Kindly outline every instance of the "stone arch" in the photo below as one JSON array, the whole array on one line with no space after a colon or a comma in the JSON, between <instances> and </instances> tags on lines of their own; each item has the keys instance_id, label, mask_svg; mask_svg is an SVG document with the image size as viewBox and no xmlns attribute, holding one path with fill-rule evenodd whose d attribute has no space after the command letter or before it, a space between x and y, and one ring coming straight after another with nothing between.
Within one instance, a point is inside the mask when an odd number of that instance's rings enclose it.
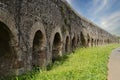
<instances>
[{"instance_id":1,"label":"stone arch","mask_svg":"<svg viewBox=\"0 0 120 80\"><path fill-rule=\"evenodd\" d=\"M97 39L95 39L95 46L97 46Z\"/></svg>"},{"instance_id":2,"label":"stone arch","mask_svg":"<svg viewBox=\"0 0 120 80\"><path fill-rule=\"evenodd\" d=\"M18 45L18 31L15 25L15 21L13 16L11 14L10 15L8 11L1 9L0 10L0 22L2 22L7 25L7 26L11 32L13 37L14 43L14 44Z\"/></svg>"},{"instance_id":3,"label":"stone arch","mask_svg":"<svg viewBox=\"0 0 120 80\"><path fill-rule=\"evenodd\" d=\"M97 47L99 44L99 39L97 39Z\"/></svg>"},{"instance_id":4,"label":"stone arch","mask_svg":"<svg viewBox=\"0 0 120 80\"><path fill-rule=\"evenodd\" d=\"M105 43L105 41L103 37L103 46Z\"/></svg>"},{"instance_id":5,"label":"stone arch","mask_svg":"<svg viewBox=\"0 0 120 80\"><path fill-rule=\"evenodd\" d=\"M77 44L79 44L80 40L80 38L78 34L77 36Z\"/></svg>"},{"instance_id":6,"label":"stone arch","mask_svg":"<svg viewBox=\"0 0 120 80\"><path fill-rule=\"evenodd\" d=\"M67 36L66 39L65 50L65 52L69 52L70 40L69 36Z\"/></svg>"},{"instance_id":7,"label":"stone arch","mask_svg":"<svg viewBox=\"0 0 120 80\"><path fill-rule=\"evenodd\" d=\"M96 39L94 39L94 46L96 46Z\"/></svg>"},{"instance_id":8,"label":"stone arch","mask_svg":"<svg viewBox=\"0 0 120 80\"><path fill-rule=\"evenodd\" d=\"M110 39L107 39L107 43L109 44L110 43Z\"/></svg>"},{"instance_id":9,"label":"stone arch","mask_svg":"<svg viewBox=\"0 0 120 80\"><path fill-rule=\"evenodd\" d=\"M62 43L63 40L60 27L56 27L51 36L51 40L50 38L51 42L51 47L52 57L51 55L52 59L52 63L53 62L59 59L59 57L63 56L62 55L62 51L63 41Z\"/></svg>"},{"instance_id":10,"label":"stone arch","mask_svg":"<svg viewBox=\"0 0 120 80\"><path fill-rule=\"evenodd\" d=\"M107 42L107 40L105 38L104 41L105 45Z\"/></svg>"},{"instance_id":11,"label":"stone arch","mask_svg":"<svg viewBox=\"0 0 120 80\"><path fill-rule=\"evenodd\" d=\"M43 24L40 22L36 22L32 27L30 31L30 34L29 39L30 37L29 41L32 52L31 50L32 54L31 53L32 58L32 62L31 60L32 64L31 66L34 67L42 67L46 66L46 44L47 46L46 35L45 30Z\"/></svg>"},{"instance_id":12,"label":"stone arch","mask_svg":"<svg viewBox=\"0 0 120 80\"><path fill-rule=\"evenodd\" d=\"M87 46L90 46L90 37L88 33L87 36Z\"/></svg>"},{"instance_id":13,"label":"stone arch","mask_svg":"<svg viewBox=\"0 0 120 80\"><path fill-rule=\"evenodd\" d=\"M86 47L85 35L84 37L83 32L80 33L81 41L81 45L85 47Z\"/></svg>"},{"instance_id":14,"label":"stone arch","mask_svg":"<svg viewBox=\"0 0 120 80\"><path fill-rule=\"evenodd\" d=\"M0 52L1 50L0 57L0 66L1 64L0 69L0 76L14 75L17 74L15 75L19 74L19 73L18 69L24 66L23 65L22 62L20 66L19 63L20 62L17 58L18 58L18 54L19 50L18 47L19 49L18 44L18 32L15 25L15 21L13 17L11 16L13 15L8 14L10 13L5 10L1 9L0 10ZM18 71L18 73L15 72Z\"/></svg>"},{"instance_id":15,"label":"stone arch","mask_svg":"<svg viewBox=\"0 0 120 80\"><path fill-rule=\"evenodd\" d=\"M54 37L53 45L52 48L53 48L52 53L52 61L55 62L53 61L57 60L57 57L58 59L61 53L61 44L62 46L60 34L57 32Z\"/></svg>"},{"instance_id":16,"label":"stone arch","mask_svg":"<svg viewBox=\"0 0 120 80\"><path fill-rule=\"evenodd\" d=\"M76 47L76 41L75 34L72 39L72 45L71 46L73 51Z\"/></svg>"},{"instance_id":17,"label":"stone arch","mask_svg":"<svg viewBox=\"0 0 120 80\"><path fill-rule=\"evenodd\" d=\"M104 44L104 40L102 38L101 40L101 45L103 45Z\"/></svg>"},{"instance_id":18,"label":"stone arch","mask_svg":"<svg viewBox=\"0 0 120 80\"><path fill-rule=\"evenodd\" d=\"M94 40L95 39L91 38L91 45L93 48L94 44Z\"/></svg>"},{"instance_id":19,"label":"stone arch","mask_svg":"<svg viewBox=\"0 0 120 80\"><path fill-rule=\"evenodd\" d=\"M65 53L69 52L70 50L70 37L68 32L67 31L64 42L65 46L64 49L65 47Z\"/></svg>"},{"instance_id":20,"label":"stone arch","mask_svg":"<svg viewBox=\"0 0 120 80\"><path fill-rule=\"evenodd\" d=\"M14 61L17 56L17 55L11 43L12 39L12 34L8 27L6 26L8 25L3 24L5 23L0 22L0 66L1 64L0 69L0 75L4 75L8 73L3 73L3 72L7 72L8 71L9 73L9 70L11 66L14 67Z\"/></svg>"},{"instance_id":21,"label":"stone arch","mask_svg":"<svg viewBox=\"0 0 120 80\"><path fill-rule=\"evenodd\" d=\"M103 43L102 39L99 40L101 46Z\"/></svg>"}]
</instances>

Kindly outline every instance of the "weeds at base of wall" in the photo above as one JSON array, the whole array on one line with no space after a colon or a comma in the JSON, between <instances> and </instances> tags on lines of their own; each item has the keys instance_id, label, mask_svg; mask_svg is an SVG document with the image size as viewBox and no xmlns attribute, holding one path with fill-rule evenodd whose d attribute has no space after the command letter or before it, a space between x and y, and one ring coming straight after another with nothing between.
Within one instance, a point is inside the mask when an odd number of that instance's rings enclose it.
<instances>
[{"instance_id":1,"label":"weeds at base of wall","mask_svg":"<svg viewBox=\"0 0 120 80\"><path fill-rule=\"evenodd\" d=\"M69 55L65 55L63 58L62 56L60 61L57 61L52 64L48 67L49 69L48 71L35 68L36 69L32 71L20 76L14 77L14 79L2 79L5 80L106 80L107 78L107 72L108 68L107 67L109 56L111 51L117 47L120 46L120 45L114 44L115 45L110 45L102 46L87 48L83 48L75 50L75 52L74 53Z\"/></svg>"},{"instance_id":2,"label":"weeds at base of wall","mask_svg":"<svg viewBox=\"0 0 120 80\"><path fill-rule=\"evenodd\" d=\"M47 67L47 71L49 71L63 64L66 60L67 58L68 60L68 54L66 55L61 56L63 57L59 57L59 59L53 63L50 63Z\"/></svg>"}]
</instances>

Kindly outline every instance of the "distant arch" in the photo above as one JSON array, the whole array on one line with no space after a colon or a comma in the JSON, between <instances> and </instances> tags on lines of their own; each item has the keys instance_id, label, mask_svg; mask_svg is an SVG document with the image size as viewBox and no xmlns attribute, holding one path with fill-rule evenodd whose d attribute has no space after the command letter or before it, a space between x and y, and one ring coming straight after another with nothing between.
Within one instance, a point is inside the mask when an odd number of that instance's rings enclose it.
<instances>
[{"instance_id":1,"label":"distant arch","mask_svg":"<svg viewBox=\"0 0 120 80\"><path fill-rule=\"evenodd\" d=\"M90 46L90 37L88 33L87 36L87 46Z\"/></svg>"},{"instance_id":2,"label":"distant arch","mask_svg":"<svg viewBox=\"0 0 120 80\"><path fill-rule=\"evenodd\" d=\"M77 44L79 44L80 40L80 38L78 34L77 36Z\"/></svg>"},{"instance_id":3,"label":"distant arch","mask_svg":"<svg viewBox=\"0 0 120 80\"><path fill-rule=\"evenodd\" d=\"M93 48L94 44L94 40L95 39L91 38L91 45Z\"/></svg>"},{"instance_id":4,"label":"distant arch","mask_svg":"<svg viewBox=\"0 0 120 80\"><path fill-rule=\"evenodd\" d=\"M86 47L86 43L85 38L83 34L83 32L80 33L81 41L81 45L85 47Z\"/></svg>"},{"instance_id":5,"label":"distant arch","mask_svg":"<svg viewBox=\"0 0 120 80\"><path fill-rule=\"evenodd\" d=\"M95 46L97 46L97 39L95 39Z\"/></svg>"},{"instance_id":6,"label":"distant arch","mask_svg":"<svg viewBox=\"0 0 120 80\"><path fill-rule=\"evenodd\" d=\"M66 39L65 48L65 52L69 52L70 40L69 36L67 36Z\"/></svg>"},{"instance_id":7,"label":"distant arch","mask_svg":"<svg viewBox=\"0 0 120 80\"><path fill-rule=\"evenodd\" d=\"M70 38L69 31L66 31L64 38L64 48L63 46L64 53L66 53L70 52Z\"/></svg>"},{"instance_id":8,"label":"distant arch","mask_svg":"<svg viewBox=\"0 0 120 80\"><path fill-rule=\"evenodd\" d=\"M97 39L97 47L99 44L99 39Z\"/></svg>"},{"instance_id":9,"label":"distant arch","mask_svg":"<svg viewBox=\"0 0 120 80\"><path fill-rule=\"evenodd\" d=\"M110 40L108 38L107 41L108 45L110 42Z\"/></svg>"},{"instance_id":10,"label":"distant arch","mask_svg":"<svg viewBox=\"0 0 120 80\"><path fill-rule=\"evenodd\" d=\"M73 36L72 41L72 49L73 51L76 47L76 40L75 36Z\"/></svg>"}]
</instances>

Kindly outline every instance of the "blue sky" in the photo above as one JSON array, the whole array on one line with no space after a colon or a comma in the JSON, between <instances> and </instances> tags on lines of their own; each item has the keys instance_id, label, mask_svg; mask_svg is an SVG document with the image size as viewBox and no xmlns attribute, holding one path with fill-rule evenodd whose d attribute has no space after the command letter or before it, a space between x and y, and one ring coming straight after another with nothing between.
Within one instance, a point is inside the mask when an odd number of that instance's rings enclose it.
<instances>
[{"instance_id":1,"label":"blue sky","mask_svg":"<svg viewBox=\"0 0 120 80\"><path fill-rule=\"evenodd\" d=\"M102 28L109 32L113 34L118 35L120 36L120 0L67 0L69 4L74 8L72 9L75 9L78 13L87 18Z\"/></svg>"}]
</instances>

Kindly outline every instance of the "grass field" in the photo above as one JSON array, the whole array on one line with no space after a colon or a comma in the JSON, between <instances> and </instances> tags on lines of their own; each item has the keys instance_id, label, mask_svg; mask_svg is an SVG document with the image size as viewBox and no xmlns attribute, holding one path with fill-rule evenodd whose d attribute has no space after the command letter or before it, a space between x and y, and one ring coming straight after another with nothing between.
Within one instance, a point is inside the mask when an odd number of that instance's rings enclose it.
<instances>
[{"instance_id":1,"label":"grass field","mask_svg":"<svg viewBox=\"0 0 120 80\"><path fill-rule=\"evenodd\" d=\"M62 59L61 57L61 61L58 61L53 64L47 68L49 68L49 71L43 70L35 70L31 72L29 72L26 74L18 77L17 76L15 80L107 80L107 66L110 52L115 48L119 46L120 46L120 45L114 44L111 45L101 46L89 48L84 48L78 49L74 52L76 53L72 53L68 55L65 55Z\"/></svg>"}]
</instances>

